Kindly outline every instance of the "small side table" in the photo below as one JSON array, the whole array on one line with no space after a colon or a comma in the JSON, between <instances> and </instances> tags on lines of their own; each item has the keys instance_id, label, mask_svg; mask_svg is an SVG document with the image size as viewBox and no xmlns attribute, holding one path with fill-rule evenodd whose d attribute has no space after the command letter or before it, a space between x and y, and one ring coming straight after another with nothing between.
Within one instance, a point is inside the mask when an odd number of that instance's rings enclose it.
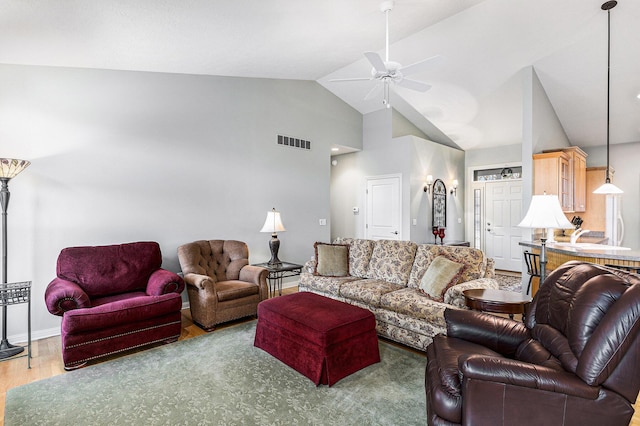
<instances>
[{"instance_id":1,"label":"small side table","mask_svg":"<svg viewBox=\"0 0 640 426\"><path fill-rule=\"evenodd\" d=\"M28 304L27 321L28 325L27 336L28 340L27 345L27 353L22 355L15 355L11 357L3 359L0 359L0 361L6 361L27 356L28 358L28 367L30 370L31 352L31 281L24 282L4 283L0 284L0 306L4 310L10 305L26 303Z\"/></svg>"},{"instance_id":2,"label":"small side table","mask_svg":"<svg viewBox=\"0 0 640 426\"><path fill-rule=\"evenodd\" d=\"M269 286L269 297L275 297L276 288L280 297L282 294L282 284L283 278L300 275L303 265L285 262L270 264L266 262L264 263L255 264L252 266L258 266L267 269L269 272L267 279Z\"/></svg>"},{"instance_id":3,"label":"small side table","mask_svg":"<svg viewBox=\"0 0 640 426\"><path fill-rule=\"evenodd\" d=\"M522 296L520 293L494 289L471 289L463 291L466 304L469 308L482 311L495 313L508 314L512 320L515 314L522 314L523 323L525 319L525 308L531 301L530 297Z\"/></svg>"}]
</instances>

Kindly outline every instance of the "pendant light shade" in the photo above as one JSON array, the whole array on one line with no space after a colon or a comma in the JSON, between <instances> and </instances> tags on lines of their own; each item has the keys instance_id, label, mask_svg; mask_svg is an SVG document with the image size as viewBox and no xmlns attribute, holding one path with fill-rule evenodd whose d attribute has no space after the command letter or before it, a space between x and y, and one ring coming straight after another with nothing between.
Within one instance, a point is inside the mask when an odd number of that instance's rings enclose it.
<instances>
[{"instance_id":1,"label":"pendant light shade","mask_svg":"<svg viewBox=\"0 0 640 426\"><path fill-rule=\"evenodd\" d=\"M610 10L617 5L617 1L606 1L601 7L602 10L606 10L608 15L608 22L607 26L608 30L607 65L607 118L606 141L606 154L607 160L606 175L606 179L604 184L592 192L595 194L622 194L623 191L611 183L610 176L609 160L610 144L610 54L611 50L610 33Z\"/></svg>"}]
</instances>

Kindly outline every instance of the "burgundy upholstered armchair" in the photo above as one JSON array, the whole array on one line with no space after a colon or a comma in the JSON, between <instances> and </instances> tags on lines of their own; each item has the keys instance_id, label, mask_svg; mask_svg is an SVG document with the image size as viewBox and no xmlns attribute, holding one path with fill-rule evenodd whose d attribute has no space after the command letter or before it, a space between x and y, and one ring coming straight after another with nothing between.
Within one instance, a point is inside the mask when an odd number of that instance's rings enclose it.
<instances>
[{"instance_id":1,"label":"burgundy upholstered armchair","mask_svg":"<svg viewBox=\"0 0 640 426\"><path fill-rule=\"evenodd\" d=\"M157 342L169 342L177 340L181 332L181 312L182 302L180 294L184 288L184 280L176 274L161 268L162 258L159 245L154 242L138 242L119 245L64 248L59 255L56 268L57 276L48 286L45 293L45 301L48 309L52 314L62 316L61 332L63 361L66 370L80 367L94 359Z\"/></svg>"},{"instance_id":2,"label":"burgundy upholstered armchair","mask_svg":"<svg viewBox=\"0 0 640 426\"><path fill-rule=\"evenodd\" d=\"M479 312L460 310L446 310L447 336L437 336L427 349L426 390L428 425L445 425L628 425L634 411L633 407L640 387L640 276L582 262L571 261L554 270L547 278L534 298L525 324L516 321Z\"/></svg>"},{"instance_id":3,"label":"burgundy upholstered armchair","mask_svg":"<svg viewBox=\"0 0 640 426\"><path fill-rule=\"evenodd\" d=\"M266 281L268 269L249 265L249 251L245 242L230 240L200 240L180 246L178 250L178 256L186 284L190 303L190 309L193 321L207 331L213 330L217 324L248 316L257 315L257 304L268 297L268 287Z\"/></svg>"}]
</instances>

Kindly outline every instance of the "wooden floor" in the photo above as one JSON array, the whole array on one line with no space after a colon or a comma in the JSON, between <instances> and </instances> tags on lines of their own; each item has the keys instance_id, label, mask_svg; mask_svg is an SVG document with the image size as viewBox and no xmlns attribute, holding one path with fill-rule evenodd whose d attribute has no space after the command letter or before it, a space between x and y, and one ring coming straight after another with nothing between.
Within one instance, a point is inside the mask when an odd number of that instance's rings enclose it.
<instances>
[{"instance_id":1,"label":"wooden floor","mask_svg":"<svg viewBox=\"0 0 640 426\"><path fill-rule=\"evenodd\" d=\"M0 411L3 415L0 419L0 426L4 426L4 416L6 392L11 388L39 380L65 373L62 360L60 336L50 337L32 342L32 352L31 369L27 369L27 361L26 357L0 362ZM182 312L182 331L179 340L184 340L207 333L192 322L188 308ZM636 412L629 426L640 426L640 397L635 404ZM220 329L252 320L252 317L217 326ZM283 290L283 294L293 293L298 289L294 287ZM111 358L104 358L102 362L109 360ZM147 347L139 350L149 349Z\"/></svg>"}]
</instances>

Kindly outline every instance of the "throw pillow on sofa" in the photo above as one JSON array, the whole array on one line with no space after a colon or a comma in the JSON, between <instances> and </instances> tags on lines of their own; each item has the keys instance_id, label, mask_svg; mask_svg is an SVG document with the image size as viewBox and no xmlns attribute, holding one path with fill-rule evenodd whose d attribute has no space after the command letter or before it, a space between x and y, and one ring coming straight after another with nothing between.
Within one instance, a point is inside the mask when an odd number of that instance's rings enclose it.
<instances>
[{"instance_id":1,"label":"throw pillow on sofa","mask_svg":"<svg viewBox=\"0 0 640 426\"><path fill-rule=\"evenodd\" d=\"M336 277L343 277L349 275L349 246L340 244L329 244L316 242L314 246L316 258L316 265L314 275Z\"/></svg>"},{"instance_id":2,"label":"throw pillow on sofa","mask_svg":"<svg viewBox=\"0 0 640 426\"><path fill-rule=\"evenodd\" d=\"M456 284L464 269L464 265L452 261L443 256L437 256L429 266L421 280L419 287L420 291L433 300L441 302L444 300L444 294L448 288Z\"/></svg>"}]
</instances>

